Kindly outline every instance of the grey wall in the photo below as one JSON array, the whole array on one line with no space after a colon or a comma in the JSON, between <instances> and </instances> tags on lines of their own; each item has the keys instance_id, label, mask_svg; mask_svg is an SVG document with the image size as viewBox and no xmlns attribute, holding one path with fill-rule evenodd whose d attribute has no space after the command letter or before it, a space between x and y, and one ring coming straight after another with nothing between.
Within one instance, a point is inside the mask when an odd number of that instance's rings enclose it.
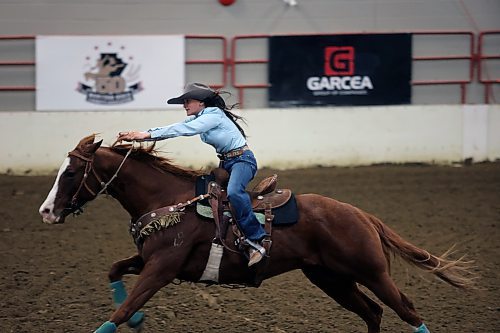
<instances>
[{"instance_id":1,"label":"grey wall","mask_svg":"<svg viewBox=\"0 0 500 333\"><path fill-rule=\"evenodd\" d=\"M473 30L498 29L500 25L500 1L496 0L298 0L298 6L288 7L283 0L237 0L231 7L220 6L217 0L1 0L0 31L4 34L99 34L103 33L128 34L164 33L169 34L222 34L229 37L235 34L309 32L313 33L322 32L415 30L424 29L460 29Z\"/></svg>"},{"instance_id":2,"label":"grey wall","mask_svg":"<svg viewBox=\"0 0 500 333\"><path fill-rule=\"evenodd\" d=\"M0 34L5 35L71 34L212 34L225 36L230 41L233 36L244 34L285 34L359 32L396 32L442 30L465 30L477 33L484 30L500 30L500 0L297 0L298 6L290 7L282 0L237 0L233 5L226 7L219 4L218 0L6 0L0 0ZM414 79L446 78L450 79L467 77L465 61L414 63ZM455 85L443 86L415 86L413 92L414 104L460 103L460 88ZM463 40L415 37L414 55L467 53L467 45ZM0 41L0 61L5 59L34 60L34 46L32 41ZM34 106L34 92L0 92L0 110L31 110ZM34 81L34 70L30 67L4 67L0 68L0 85L32 85ZM208 82L220 82L220 68L215 65L189 65L187 69L187 81L198 80ZM205 54L219 58L217 45L211 46L209 41L188 41L187 58L204 58ZM266 65L248 65L238 69L239 82L266 82ZM245 107L265 107L266 93L265 88L245 91ZM242 46L239 56L254 57L267 57L265 43L257 40ZM467 89L468 103L483 103L484 86L472 83ZM486 72L498 78L498 62L491 61ZM489 42L491 51L500 54L500 38ZM497 84L493 89L494 95L500 96ZM235 92L228 84L228 90Z\"/></svg>"}]
</instances>

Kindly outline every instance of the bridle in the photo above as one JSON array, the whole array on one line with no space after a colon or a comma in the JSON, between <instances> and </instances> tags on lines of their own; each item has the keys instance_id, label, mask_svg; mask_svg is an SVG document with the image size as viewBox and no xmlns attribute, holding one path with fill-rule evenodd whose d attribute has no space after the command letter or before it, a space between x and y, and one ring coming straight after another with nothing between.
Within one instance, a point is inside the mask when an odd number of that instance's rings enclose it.
<instances>
[{"instance_id":1,"label":"bridle","mask_svg":"<svg viewBox=\"0 0 500 333\"><path fill-rule=\"evenodd\" d=\"M70 210L74 215L78 215L83 213L83 207L86 203L79 205L77 199L82 189L84 188L95 198L101 194L105 192L107 193L107 189L112 182L116 178L124 163L132 151L134 142L133 141L130 147L117 169L109 181L105 182L101 179L95 170L93 165L95 153L90 157L85 156L74 150L68 153L68 157L72 156L80 159L85 162L85 169L83 177L77 190L73 196L70 203L69 207L64 208L64 210ZM89 187L87 183L88 177L92 174L101 186L101 189L97 193Z\"/></svg>"}]
</instances>

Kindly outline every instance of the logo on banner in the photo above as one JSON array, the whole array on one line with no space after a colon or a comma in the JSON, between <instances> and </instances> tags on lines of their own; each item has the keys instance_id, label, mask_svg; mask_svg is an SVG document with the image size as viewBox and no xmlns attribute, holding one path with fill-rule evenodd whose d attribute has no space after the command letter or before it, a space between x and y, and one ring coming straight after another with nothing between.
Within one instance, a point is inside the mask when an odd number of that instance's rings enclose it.
<instances>
[{"instance_id":1,"label":"logo on banner","mask_svg":"<svg viewBox=\"0 0 500 333\"><path fill-rule=\"evenodd\" d=\"M325 47L325 62L324 71L325 75L333 76L336 75L354 75L354 47Z\"/></svg>"},{"instance_id":2,"label":"logo on banner","mask_svg":"<svg viewBox=\"0 0 500 333\"><path fill-rule=\"evenodd\" d=\"M143 90L142 83L138 80L140 67L124 61L124 55L117 52L99 52L97 58L94 63L90 63L91 57L86 58L87 62L86 66L90 69L81 73L87 83L78 82L77 91L86 95L86 101L90 103L104 105L124 104L134 101L134 95ZM125 47L120 48L123 54ZM93 49L98 50L98 45ZM131 62L133 57L128 57ZM113 43L108 43L109 47Z\"/></svg>"},{"instance_id":3,"label":"logo on banner","mask_svg":"<svg viewBox=\"0 0 500 333\"><path fill-rule=\"evenodd\" d=\"M338 95L367 95L368 91L373 89L373 85L370 76L365 76L355 75L355 48L351 46L329 46L324 49L324 76L316 76L307 78L307 87L315 96Z\"/></svg>"}]
</instances>

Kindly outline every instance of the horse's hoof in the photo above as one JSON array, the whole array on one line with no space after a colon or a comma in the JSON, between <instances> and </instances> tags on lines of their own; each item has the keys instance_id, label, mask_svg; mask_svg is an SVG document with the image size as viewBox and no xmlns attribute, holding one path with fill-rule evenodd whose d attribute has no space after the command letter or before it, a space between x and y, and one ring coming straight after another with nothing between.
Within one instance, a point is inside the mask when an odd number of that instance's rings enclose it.
<instances>
[{"instance_id":1,"label":"horse's hoof","mask_svg":"<svg viewBox=\"0 0 500 333\"><path fill-rule=\"evenodd\" d=\"M134 330L134 332L138 333L141 332L143 327L145 316L143 312L137 311L139 312L134 313L134 315L127 321L127 325Z\"/></svg>"}]
</instances>

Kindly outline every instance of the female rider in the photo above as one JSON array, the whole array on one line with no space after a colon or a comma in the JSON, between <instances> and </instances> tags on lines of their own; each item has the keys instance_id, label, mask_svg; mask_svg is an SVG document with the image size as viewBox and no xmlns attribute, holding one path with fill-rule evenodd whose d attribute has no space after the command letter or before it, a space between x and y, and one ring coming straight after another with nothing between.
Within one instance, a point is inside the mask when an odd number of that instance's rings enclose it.
<instances>
[{"instance_id":1,"label":"female rider","mask_svg":"<svg viewBox=\"0 0 500 333\"><path fill-rule=\"evenodd\" d=\"M247 146L245 133L236 121L242 118L229 111L235 106L227 106L223 98L215 91L206 85L199 83L187 84L184 92L181 96L169 99L167 104L183 104L188 117L185 121L161 127L149 129L145 131L120 132L117 139L126 141L141 140L147 141L168 139L180 136L191 136L199 134L202 141L214 147L219 157L222 161L222 167L230 174L227 190L227 196L234 211L236 220L250 247L248 267L260 262L266 252L261 243L266 234L252 210L250 199L245 191L246 187L256 174L257 168L257 163L253 153Z\"/></svg>"}]
</instances>

